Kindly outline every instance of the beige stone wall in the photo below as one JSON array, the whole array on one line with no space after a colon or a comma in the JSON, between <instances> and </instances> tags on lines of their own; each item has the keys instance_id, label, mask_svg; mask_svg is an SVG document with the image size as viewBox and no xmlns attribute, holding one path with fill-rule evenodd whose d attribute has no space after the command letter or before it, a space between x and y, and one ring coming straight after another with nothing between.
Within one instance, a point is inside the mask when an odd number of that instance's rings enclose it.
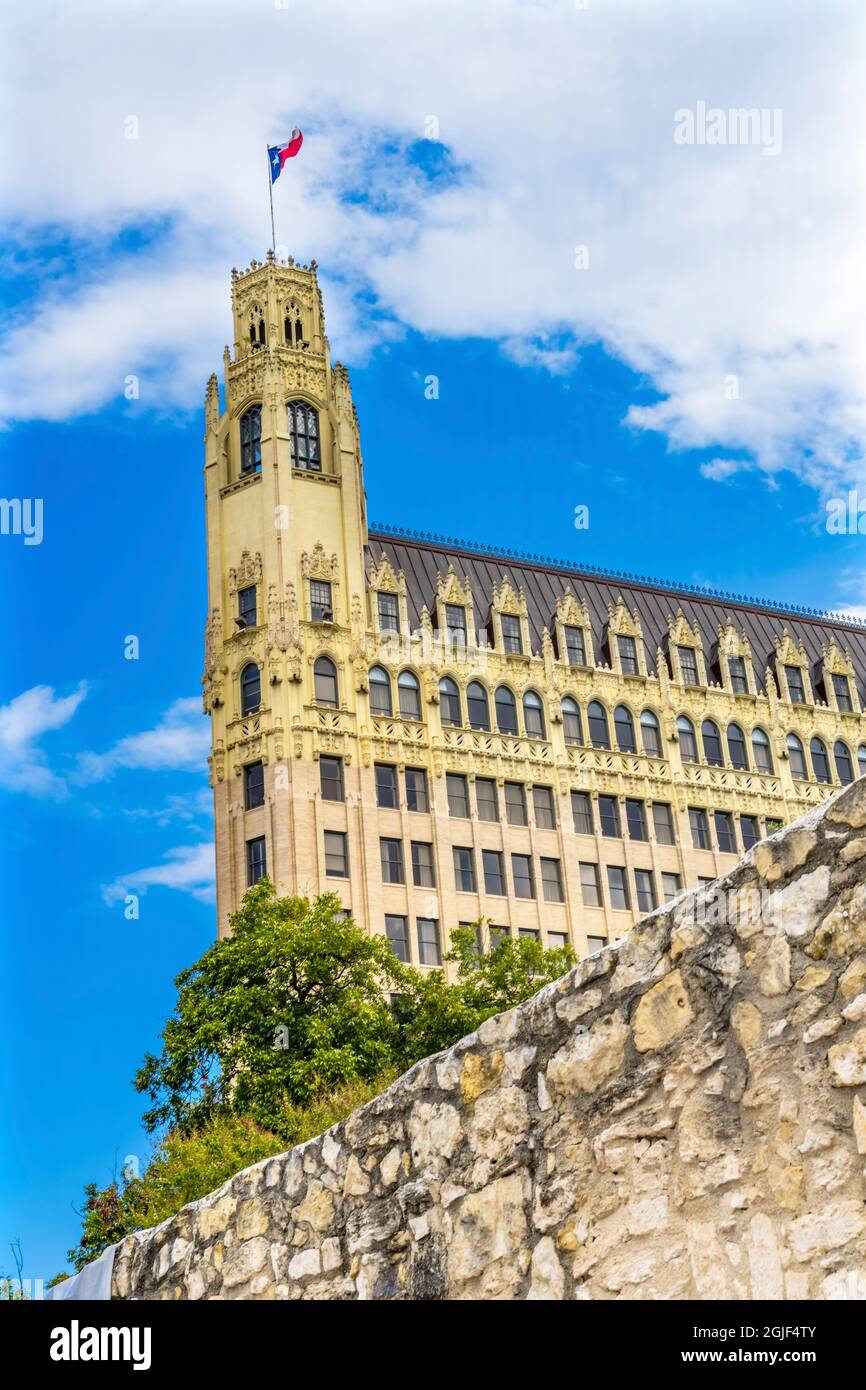
<instances>
[{"instance_id":1,"label":"beige stone wall","mask_svg":"<svg viewBox=\"0 0 866 1390\"><path fill-rule=\"evenodd\" d=\"M757 848L708 892L687 894L641 922L621 946L604 950L515 1010L489 1020L458 1045L419 1064L378 1098L318 1139L249 1169L160 1227L125 1240L114 1265L114 1298L406 1299L865 1299L866 1283L866 779Z\"/></svg>"}]
</instances>

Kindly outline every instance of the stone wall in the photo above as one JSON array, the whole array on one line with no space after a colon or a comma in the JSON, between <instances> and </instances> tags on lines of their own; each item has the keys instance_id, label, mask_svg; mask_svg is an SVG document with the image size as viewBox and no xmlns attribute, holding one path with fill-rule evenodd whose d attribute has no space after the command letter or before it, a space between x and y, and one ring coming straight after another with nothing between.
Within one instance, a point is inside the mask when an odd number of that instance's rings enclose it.
<instances>
[{"instance_id":1,"label":"stone wall","mask_svg":"<svg viewBox=\"0 0 866 1390\"><path fill-rule=\"evenodd\" d=\"M492 1019L454 1047L419 1064L376 1099L320 1138L244 1171L161 1226L125 1240L114 1263L113 1296L123 1298L399 1299L866 1298L866 779L751 851L732 873L704 892L687 894L644 920L620 947L604 950L515 1010Z\"/></svg>"}]
</instances>

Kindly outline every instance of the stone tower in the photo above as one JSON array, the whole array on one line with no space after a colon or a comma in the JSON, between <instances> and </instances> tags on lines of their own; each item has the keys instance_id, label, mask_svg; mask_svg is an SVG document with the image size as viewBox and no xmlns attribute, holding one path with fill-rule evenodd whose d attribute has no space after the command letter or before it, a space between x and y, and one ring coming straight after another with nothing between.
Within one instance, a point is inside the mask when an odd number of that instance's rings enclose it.
<instances>
[{"instance_id":1,"label":"stone tower","mask_svg":"<svg viewBox=\"0 0 866 1390\"><path fill-rule=\"evenodd\" d=\"M365 501L358 426L346 369L331 361L315 264L278 263L270 251L266 262L232 274L233 347L224 353L225 399L222 411L216 374L209 380L206 398L206 496L208 580L204 705L212 720L212 781L214 786L218 913L221 933L248 884L264 869L287 891L318 891L319 871L315 862L305 863L294 820L308 811L306 779L293 785L292 754L313 756L304 746L305 710L317 722L334 722L336 705L313 713L313 656L304 629L321 633L338 666L347 660L352 597L364 594Z\"/></svg>"}]
</instances>

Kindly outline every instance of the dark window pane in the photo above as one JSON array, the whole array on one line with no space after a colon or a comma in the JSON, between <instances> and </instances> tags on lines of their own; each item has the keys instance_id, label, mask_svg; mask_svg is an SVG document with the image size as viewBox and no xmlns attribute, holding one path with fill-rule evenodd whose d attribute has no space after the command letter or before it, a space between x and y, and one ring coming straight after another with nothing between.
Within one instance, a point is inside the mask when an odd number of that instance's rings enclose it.
<instances>
[{"instance_id":1,"label":"dark window pane","mask_svg":"<svg viewBox=\"0 0 866 1390\"><path fill-rule=\"evenodd\" d=\"M318 413L312 406L300 401L289 402L287 409L292 467L321 472L321 460Z\"/></svg>"},{"instance_id":2,"label":"dark window pane","mask_svg":"<svg viewBox=\"0 0 866 1390\"><path fill-rule=\"evenodd\" d=\"M398 677L398 695L400 714L405 718L415 720L422 719L419 682L412 672L404 671Z\"/></svg>"},{"instance_id":3,"label":"dark window pane","mask_svg":"<svg viewBox=\"0 0 866 1390\"><path fill-rule=\"evenodd\" d=\"M644 841L648 839L645 804L637 799L626 799L626 815L629 837L633 840Z\"/></svg>"},{"instance_id":4,"label":"dark window pane","mask_svg":"<svg viewBox=\"0 0 866 1390\"><path fill-rule=\"evenodd\" d=\"M348 861L347 838L345 832L329 831L324 831L325 864L327 876L348 877Z\"/></svg>"},{"instance_id":5,"label":"dark window pane","mask_svg":"<svg viewBox=\"0 0 866 1390\"><path fill-rule=\"evenodd\" d=\"M714 817L718 847L721 852L736 853L737 848L732 814L716 810Z\"/></svg>"},{"instance_id":6,"label":"dark window pane","mask_svg":"<svg viewBox=\"0 0 866 1390\"><path fill-rule=\"evenodd\" d=\"M261 471L261 407L257 405L250 408L242 417L240 423L241 463L241 474L248 474Z\"/></svg>"},{"instance_id":7,"label":"dark window pane","mask_svg":"<svg viewBox=\"0 0 866 1390\"><path fill-rule=\"evenodd\" d=\"M802 670L796 666L785 666L785 672L790 702L801 704L805 703L805 689Z\"/></svg>"},{"instance_id":8,"label":"dark window pane","mask_svg":"<svg viewBox=\"0 0 866 1390\"><path fill-rule=\"evenodd\" d=\"M534 785L533 790L533 803L536 827L550 829L555 829L555 811L552 788Z\"/></svg>"},{"instance_id":9,"label":"dark window pane","mask_svg":"<svg viewBox=\"0 0 866 1390\"><path fill-rule=\"evenodd\" d=\"M590 741L593 747L606 749L610 747L607 718L604 708L599 702L594 701L589 704L587 709Z\"/></svg>"},{"instance_id":10,"label":"dark window pane","mask_svg":"<svg viewBox=\"0 0 866 1390\"><path fill-rule=\"evenodd\" d=\"M314 693L316 703L335 708L338 704L338 691L336 666L328 657L319 657L314 664Z\"/></svg>"},{"instance_id":11,"label":"dark window pane","mask_svg":"<svg viewBox=\"0 0 866 1390\"><path fill-rule=\"evenodd\" d=\"M520 654L522 650L521 626L519 617L503 615L501 619L504 652Z\"/></svg>"},{"instance_id":12,"label":"dark window pane","mask_svg":"<svg viewBox=\"0 0 866 1390\"><path fill-rule=\"evenodd\" d=\"M406 768L405 775L407 810L414 812L429 812L429 801L426 770Z\"/></svg>"},{"instance_id":13,"label":"dark window pane","mask_svg":"<svg viewBox=\"0 0 866 1390\"><path fill-rule=\"evenodd\" d=\"M460 891L475 892L475 877L473 853L471 848L454 847L453 852L456 889Z\"/></svg>"},{"instance_id":14,"label":"dark window pane","mask_svg":"<svg viewBox=\"0 0 866 1390\"><path fill-rule=\"evenodd\" d=\"M740 820L741 832L744 850L747 850L760 840L760 832L758 818L750 815L741 815Z\"/></svg>"},{"instance_id":15,"label":"dark window pane","mask_svg":"<svg viewBox=\"0 0 866 1390\"><path fill-rule=\"evenodd\" d=\"M583 905L591 907L602 906L599 872L599 866L595 863L581 862L579 866L582 898Z\"/></svg>"},{"instance_id":16,"label":"dark window pane","mask_svg":"<svg viewBox=\"0 0 866 1390\"><path fill-rule=\"evenodd\" d=\"M838 710L842 712L848 712L852 710L853 706L848 677L841 674L835 674L831 677Z\"/></svg>"},{"instance_id":17,"label":"dark window pane","mask_svg":"<svg viewBox=\"0 0 866 1390\"><path fill-rule=\"evenodd\" d=\"M377 805L384 808L398 808L399 802L397 784L397 770L393 765L376 764L374 769L377 801Z\"/></svg>"},{"instance_id":18,"label":"dark window pane","mask_svg":"<svg viewBox=\"0 0 866 1390\"><path fill-rule=\"evenodd\" d=\"M501 852L489 850L482 850L482 864L484 877L485 891L492 895L505 895L506 889L505 887Z\"/></svg>"},{"instance_id":19,"label":"dark window pane","mask_svg":"<svg viewBox=\"0 0 866 1390\"><path fill-rule=\"evenodd\" d=\"M259 709L261 702L261 681L259 667L254 664L249 664L244 669L241 675L241 708L244 715L253 713Z\"/></svg>"},{"instance_id":20,"label":"dark window pane","mask_svg":"<svg viewBox=\"0 0 866 1390\"><path fill-rule=\"evenodd\" d=\"M313 622L333 622L333 612L332 589L330 582L320 581L310 581L310 597L311 617Z\"/></svg>"},{"instance_id":21,"label":"dark window pane","mask_svg":"<svg viewBox=\"0 0 866 1390\"><path fill-rule=\"evenodd\" d=\"M413 874L413 881L416 886L431 888L435 887L435 875L432 844L424 842L412 842L411 847Z\"/></svg>"},{"instance_id":22,"label":"dark window pane","mask_svg":"<svg viewBox=\"0 0 866 1390\"><path fill-rule=\"evenodd\" d=\"M238 616L241 620L240 626L245 628L257 626L257 613L256 586L252 585L238 591Z\"/></svg>"},{"instance_id":23,"label":"dark window pane","mask_svg":"<svg viewBox=\"0 0 866 1390\"><path fill-rule=\"evenodd\" d=\"M266 859L265 837L258 837L247 842L246 846L247 854L247 880L248 886L253 886L267 873Z\"/></svg>"},{"instance_id":24,"label":"dark window pane","mask_svg":"<svg viewBox=\"0 0 866 1390\"><path fill-rule=\"evenodd\" d=\"M509 823L515 825L527 825L527 813L524 787L520 783L506 782L504 788L506 811L506 816Z\"/></svg>"},{"instance_id":25,"label":"dark window pane","mask_svg":"<svg viewBox=\"0 0 866 1390\"><path fill-rule=\"evenodd\" d=\"M470 682L467 691L467 706L469 723L472 728L489 732L490 724L488 702L486 690L479 682Z\"/></svg>"},{"instance_id":26,"label":"dark window pane","mask_svg":"<svg viewBox=\"0 0 866 1390\"><path fill-rule=\"evenodd\" d=\"M391 717L393 713L390 676L381 666L374 666L369 673L369 699L371 712L376 715L387 717Z\"/></svg>"},{"instance_id":27,"label":"dark window pane","mask_svg":"<svg viewBox=\"0 0 866 1390\"><path fill-rule=\"evenodd\" d=\"M544 901L560 903L564 901L560 861L557 859L541 857L540 867Z\"/></svg>"},{"instance_id":28,"label":"dark window pane","mask_svg":"<svg viewBox=\"0 0 866 1390\"><path fill-rule=\"evenodd\" d=\"M581 834L593 834L593 825L591 799L589 793L572 791L571 800L575 832Z\"/></svg>"},{"instance_id":29,"label":"dark window pane","mask_svg":"<svg viewBox=\"0 0 866 1390\"><path fill-rule=\"evenodd\" d=\"M601 831L604 836L618 838L621 834L618 801L612 796L599 796L598 801L599 816Z\"/></svg>"},{"instance_id":30,"label":"dark window pane","mask_svg":"<svg viewBox=\"0 0 866 1390\"><path fill-rule=\"evenodd\" d=\"M625 869L617 866L608 866L607 870L608 884L611 906L614 909L628 910L630 906L627 877Z\"/></svg>"},{"instance_id":31,"label":"dark window pane","mask_svg":"<svg viewBox=\"0 0 866 1390\"><path fill-rule=\"evenodd\" d=\"M499 820L499 814L497 788L494 780L486 778L476 778L475 786L477 811L480 819L494 822Z\"/></svg>"},{"instance_id":32,"label":"dark window pane","mask_svg":"<svg viewBox=\"0 0 866 1390\"><path fill-rule=\"evenodd\" d=\"M657 907L654 875L650 870L635 869L635 881L637 904L639 911L646 912L652 912Z\"/></svg>"},{"instance_id":33,"label":"dark window pane","mask_svg":"<svg viewBox=\"0 0 866 1390\"><path fill-rule=\"evenodd\" d=\"M345 798L342 759L326 756L321 756L319 760L320 772L320 782L322 798L328 800L342 802Z\"/></svg>"},{"instance_id":34,"label":"dark window pane","mask_svg":"<svg viewBox=\"0 0 866 1390\"><path fill-rule=\"evenodd\" d=\"M469 818L470 812L467 779L463 774L454 774L448 773L446 777L446 785L449 811L449 815L460 818Z\"/></svg>"},{"instance_id":35,"label":"dark window pane","mask_svg":"<svg viewBox=\"0 0 866 1390\"><path fill-rule=\"evenodd\" d=\"M438 920L419 918L417 923L419 964L427 966L441 966L441 955Z\"/></svg>"},{"instance_id":36,"label":"dark window pane","mask_svg":"<svg viewBox=\"0 0 866 1390\"><path fill-rule=\"evenodd\" d=\"M732 690L736 693L748 693L747 673L744 659L740 657L729 657L728 666Z\"/></svg>"},{"instance_id":37,"label":"dark window pane","mask_svg":"<svg viewBox=\"0 0 866 1390\"><path fill-rule=\"evenodd\" d=\"M514 735L518 733L516 705L513 694L505 687L499 687L495 694L495 702L497 726L500 733Z\"/></svg>"},{"instance_id":38,"label":"dark window pane","mask_svg":"<svg viewBox=\"0 0 866 1390\"><path fill-rule=\"evenodd\" d=\"M249 810L264 804L265 797L264 790L264 774L263 763L260 761L246 766L243 771L244 781L244 797L245 809Z\"/></svg>"},{"instance_id":39,"label":"dark window pane","mask_svg":"<svg viewBox=\"0 0 866 1390\"><path fill-rule=\"evenodd\" d=\"M379 592L377 596L377 603L380 631L399 631L399 611L398 596L391 594Z\"/></svg>"},{"instance_id":40,"label":"dark window pane","mask_svg":"<svg viewBox=\"0 0 866 1390\"><path fill-rule=\"evenodd\" d=\"M621 636L617 638L621 669L623 674L639 674L639 669L636 642L634 638Z\"/></svg>"},{"instance_id":41,"label":"dark window pane","mask_svg":"<svg viewBox=\"0 0 866 1390\"><path fill-rule=\"evenodd\" d=\"M681 646L678 650L681 676L684 683L690 685L698 685L698 677L697 658L695 649Z\"/></svg>"},{"instance_id":42,"label":"dark window pane","mask_svg":"<svg viewBox=\"0 0 866 1390\"><path fill-rule=\"evenodd\" d=\"M567 626L564 630L565 635L567 660L570 665L586 665L586 652L585 637L583 629Z\"/></svg>"},{"instance_id":43,"label":"dark window pane","mask_svg":"<svg viewBox=\"0 0 866 1390\"><path fill-rule=\"evenodd\" d=\"M653 803L652 809L654 830L657 843L665 845L673 845L675 841L672 810L671 806L665 803Z\"/></svg>"},{"instance_id":44,"label":"dark window pane","mask_svg":"<svg viewBox=\"0 0 866 1390\"><path fill-rule=\"evenodd\" d=\"M385 915L386 936L396 957L403 962L409 962L408 936L405 916Z\"/></svg>"},{"instance_id":45,"label":"dark window pane","mask_svg":"<svg viewBox=\"0 0 866 1390\"><path fill-rule=\"evenodd\" d=\"M404 880L402 841L396 839L386 838L380 838L380 853L382 876L383 883L403 884Z\"/></svg>"},{"instance_id":46,"label":"dark window pane","mask_svg":"<svg viewBox=\"0 0 866 1390\"><path fill-rule=\"evenodd\" d=\"M530 856L519 854L512 854L512 872L515 896L519 898L530 899L535 897L534 882L532 870L532 861Z\"/></svg>"},{"instance_id":47,"label":"dark window pane","mask_svg":"<svg viewBox=\"0 0 866 1390\"><path fill-rule=\"evenodd\" d=\"M689 817L694 848L707 850L711 848L708 824L706 811L701 808L689 808Z\"/></svg>"}]
</instances>

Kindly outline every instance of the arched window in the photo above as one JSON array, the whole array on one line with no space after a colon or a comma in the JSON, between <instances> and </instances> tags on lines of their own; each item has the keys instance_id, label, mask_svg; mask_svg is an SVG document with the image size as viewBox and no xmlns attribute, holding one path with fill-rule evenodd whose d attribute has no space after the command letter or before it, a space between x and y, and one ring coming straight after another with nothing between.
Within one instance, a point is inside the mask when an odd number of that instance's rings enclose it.
<instances>
[{"instance_id":1,"label":"arched window","mask_svg":"<svg viewBox=\"0 0 866 1390\"><path fill-rule=\"evenodd\" d=\"M461 728L462 724L461 708L459 690L454 680L449 677L443 677L439 683L440 703L442 724Z\"/></svg>"},{"instance_id":2,"label":"arched window","mask_svg":"<svg viewBox=\"0 0 866 1390\"><path fill-rule=\"evenodd\" d=\"M841 783L846 785L854 781L851 755L847 745L839 739L834 746L834 758L837 774Z\"/></svg>"},{"instance_id":3,"label":"arched window","mask_svg":"<svg viewBox=\"0 0 866 1390\"><path fill-rule=\"evenodd\" d=\"M660 729L658 719L652 711L646 709L641 713L640 720L642 742L645 753L651 756L661 757L662 753Z\"/></svg>"},{"instance_id":4,"label":"arched window","mask_svg":"<svg viewBox=\"0 0 866 1390\"><path fill-rule=\"evenodd\" d=\"M614 712L614 726L617 745L620 751L635 753L637 749L633 720L630 712L624 705L618 705Z\"/></svg>"},{"instance_id":5,"label":"arched window","mask_svg":"<svg viewBox=\"0 0 866 1390\"><path fill-rule=\"evenodd\" d=\"M566 743L583 744L583 737L581 717L578 704L571 697L566 697L562 702L563 728Z\"/></svg>"},{"instance_id":6,"label":"arched window","mask_svg":"<svg viewBox=\"0 0 866 1390\"><path fill-rule=\"evenodd\" d=\"M242 415L240 422L241 469L243 475L261 471L261 405L253 405Z\"/></svg>"},{"instance_id":7,"label":"arched window","mask_svg":"<svg viewBox=\"0 0 866 1390\"><path fill-rule=\"evenodd\" d=\"M727 729L727 741L729 757L731 764L735 769L748 770L748 760L745 737L741 728L735 723L731 723Z\"/></svg>"},{"instance_id":8,"label":"arched window","mask_svg":"<svg viewBox=\"0 0 866 1390\"><path fill-rule=\"evenodd\" d=\"M711 720L705 720L702 725L702 740L706 761L712 766L724 766L724 761L720 733L716 724Z\"/></svg>"},{"instance_id":9,"label":"arched window","mask_svg":"<svg viewBox=\"0 0 866 1390\"><path fill-rule=\"evenodd\" d=\"M250 330L249 334L251 346L255 348L261 347L265 344L266 338L265 323L260 310L254 309L250 324ZM254 316L258 313L258 319Z\"/></svg>"},{"instance_id":10,"label":"arched window","mask_svg":"<svg viewBox=\"0 0 866 1390\"><path fill-rule=\"evenodd\" d=\"M332 707L338 707L338 698L337 669L333 661L327 656L319 656L314 665L314 690L316 703Z\"/></svg>"},{"instance_id":11,"label":"arched window","mask_svg":"<svg viewBox=\"0 0 866 1390\"><path fill-rule=\"evenodd\" d=\"M866 775L866 746L860 745L857 750L858 775L862 776Z\"/></svg>"},{"instance_id":12,"label":"arched window","mask_svg":"<svg viewBox=\"0 0 866 1390\"><path fill-rule=\"evenodd\" d=\"M545 739L546 733L543 705L540 697L535 692L530 690L524 693L523 702L524 725L527 737Z\"/></svg>"},{"instance_id":13,"label":"arched window","mask_svg":"<svg viewBox=\"0 0 866 1390\"><path fill-rule=\"evenodd\" d=\"M808 776L803 746L799 738L791 732L786 740L793 779L806 780Z\"/></svg>"},{"instance_id":14,"label":"arched window","mask_svg":"<svg viewBox=\"0 0 866 1390\"><path fill-rule=\"evenodd\" d=\"M500 733L514 735L518 733L516 706L514 695L506 686L499 686L495 693L495 706L497 727Z\"/></svg>"},{"instance_id":15,"label":"arched window","mask_svg":"<svg viewBox=\"0 0 866 1390\"><path fill-rule=\"evenodd\" d=\"M769 774L773 773L773 762L769 736L759 727L753 730L751 737L753 756L755 767L758 772Z\"/></svg>"},{"instance_id":16,"label":"arched window","mask_svg":"<svg viewBox=\"0 0 866 1390\"><path fill-rule=\"evenodd\" d=\"M390 679L386 671L381 666L373 666L369 672L369 689L370 709L373 714L390 717L393 711Z\"/></svg>"},{"instance_id":17,"label":"arched window","mask_svg":"<svg viewBox=\"0 0 866 1390\"><path fill-rule=\"evenodd\" d=\"M697 745L694 727L688 717L681 715L677 720L677 731L682 761L694 763L698 761Z\"/></svg>"},{"instance_id":18,"label":"arched window","mask_svg":"<svg viewBox=\"0 0 866 1390\"><path fill-rule=\"evenodd\" d=\"M421 720L420 686L417 678L411 671L405 670L399 674L397 682L400 713L404 718L415 720Z\"/></svg>"},{"instance_id":19,"label":"arched window","mask_svg":"<svg viewBox=\"0 0 866 1390\"><path fill-rule=\"evenodd\" d=\"M826 746L819 737L815 736L810 740L810 751L815 780L822 783L830 783L832 778Z\"/></svg>"},{"instance_id":20,"label":"arched window","mask_svg":"<svg viewBox=\"0 0 866 1390\"><path fill-rule=\"evenodd\" d=\"M254 662L245 666L241 674L240 684L241 690L241 709L244 716L259 710L261 702L261 680L259 667Z\"/></svg>"},{"instance_id":21,"label":"arched window","mask_svg":"<svg viewBox=\"0 0 866 1390\"><path fill-rule=\"evenodd\" d=\"M597 701L592 701L589 705L587 711L590 742L594 748L610 749L610 742L607 715L603 705Z\"/></svg>"},{"instance_id":22,"label":"arched window","mask_svg":"<svg viewBox=\"0 0 866 1390\"><path fill-rule=\"evenodd\" d=\"M467 692L468 719L471 728L486 731L490 731L490 719L487 693L481 682L473 681L468 685Z\"/></svg>"},{"instance_id":23,"label":"arched window","mask_svg":"<svg viewBox=\"0 0 866 1390\"><path fill-rule=\"evenodd\" d=\"M297 308L293 303L286 306L284 321L284 337L287 345L300 347L303 340L303 325Z\"/></svg>"},{"instance_id":24,"label":"arched window","mask_svg":"<svg viewBox=\"0 0 866 1390\"><path fill-rule=\"evenodd\" d=\"M291 461L293 467L319 472L321 471L321 458L319 434L319 420L317 411L311 406L302 401L291 401L287 406Z\"/></svg>"}]
</instances>

